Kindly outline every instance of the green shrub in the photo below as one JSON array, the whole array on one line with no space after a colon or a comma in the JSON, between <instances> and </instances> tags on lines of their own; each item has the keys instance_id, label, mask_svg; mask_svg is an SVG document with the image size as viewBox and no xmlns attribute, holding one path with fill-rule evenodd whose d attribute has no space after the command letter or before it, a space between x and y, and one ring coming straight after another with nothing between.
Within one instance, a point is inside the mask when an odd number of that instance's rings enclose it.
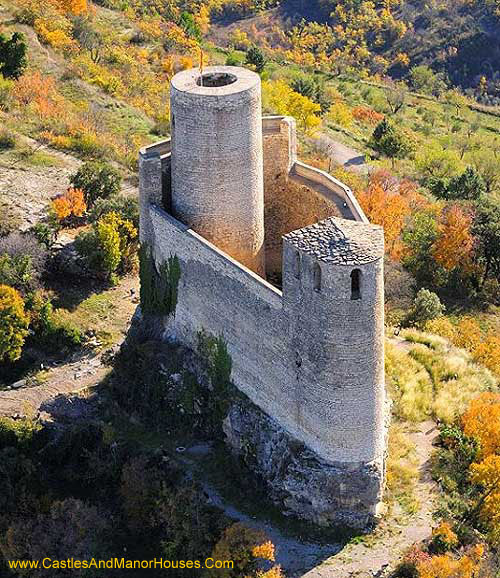
<instances>
[{"instance_id":1,"label":"green shrub","mask_svg":"<svg viewBox=\"0 0 500 578\"><path fill-rule=\"evenodd\" d=\"M34 334L33 338L39 347L51 351L55 351L66 347L73 348L79 346L83 343L83 334L78 328L69 322L58 319L57 315L54 311L51 302L36 294L33 299L31 305L31 314L32 320L31 327Z\"/></svg>"},{"instance_id":2,"label":"green shrub","mask_svg":"<svg viewBox=\"0 0 500 578\"><path fill-rule=\"evenodd\" d=\"M425 323L442 315L445 311L445 307L441 302L438 296L434 293L422 287L417 294L414 300L412 308L404 322L404 326L412 326L421 327L425 326Z\"/></svg>"},{"instance_id":3,"label":"green shrub","mask_svg":"<svg viewBox=\"0 0 500 578\"><path fill-rule=\"evenodd\" d=\"M128 272L134 267L136 260L137 241L138 233L132 222L123 218L115 212L109 212L94 223L91 231L81 233L74 242L77 250L87 261L89 267L97 273L104 275L109 281L116 282L116 274L123 274Z\"/></svg>"},{"instance_id":4,"label":"green shrub","mask_svg":"<svg viewBox=\"0 0 500 578\"><path fill-rule=\"evenodd\" d=\"M88 218L91 223L96 222L104 216L112 212L117 213L120 217L133 223L134 227L139 228L139 210L137 198L127 197L120 195L116 195L109 198L98 198L89 214Z\"/></svg>"},{"instance_id":5,"label":"green shrub","mask_svg":"<svg viewBox=\"0 0 500 578\"><path fill-rule=\"evenodd\" d=\"M266 65L267 61L264 55L258 46L254 46L250 47L246 54L245 64L252 66L255 70L259 74L263 72Z\"/></svg>"},{"instance_id":6,"label":"green shrub","mask_svg":"<svg viewBox=\"0 0 500 578\"><path fill-rule=\"evenodd\" d=\"M10 107L11 101L12 90L14 85L14 81L10 79L5 78L0 73L0 110L4 110L8 111Z\"/></svg>"},{"instance_id":7,"label":"green shrub","mask_svg":"<svg viewBox=\"0 0 500 578\"><path fill-rule=\"evenodd\" d=\"M91 161L83 164L78 170L70 179L72 186L77 189L81 189L84 193L87 206L90 210L98 198L108 198L116 194L120 191L122 179L120 172L109 164L104 162L96 161Z\"/></svg>"},{"instance_id":8,"label":"green shrub","mask_svg":"<svg viewBox=\"0 0 500 578\"><path fill-rule=\"evenodd\" d=\"M50 250L53 246L56 240L57 240L57 236L60 225L57 223L48 222L48 223L39 222L30 229L30 231L35 238L36 238L38 242Z\"/></svg>"},{"instance_id":9,"label":"green shrub","mask_svg":"<svg viewBox=\"0 0 500 578\"><path fill-rule=\"evenodd\" d=\"M225 65L228 66L241 66L242 62L241 60L236 53L232 52L227 55Z\"/></svg>"},{"instance_id":10,"label":"green shrub","mask_svg":"<svg viewBox=\"0 0 500 578\"><path fill-rule=\"evenodd\" d=\"M45 273L48 260L48 253L45 247L39 243L37 239L31 234L22 234L15 232L8 235L0 239L0 282L16 288L24 295L26 295L40 286L41 277Z\"/></svg>"},{"instance_id":11,"label":"green shrub","mask_svg":"<svg viewBox=\"0 0 500 578\"><path fill-rule=\"evenodd\" d=\"M19 447L22 449L27 449L31 444L36 433L41 430L41 425L34 420L28 418L20 420L15 420L8 418L0 417L0 449L7 447Z\"/></svg>"},{"instance_id":12,"label":"green shrub","mask_svg":"<svg viewBox=\"0 0 500 578\"><path fill-rule=\"evenodd\" d=\"M18 79L23 74L28 64L27 57L27 46L24 35L15 31L9 40L4 34L0 34L0 73L6 78Z\"/></svg>"}]
</instances>

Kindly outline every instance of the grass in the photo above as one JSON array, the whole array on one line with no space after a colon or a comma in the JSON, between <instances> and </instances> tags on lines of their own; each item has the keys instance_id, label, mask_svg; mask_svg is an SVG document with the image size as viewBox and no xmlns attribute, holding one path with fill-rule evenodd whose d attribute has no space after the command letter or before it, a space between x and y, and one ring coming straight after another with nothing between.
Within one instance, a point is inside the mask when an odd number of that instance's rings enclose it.
<instances>
[{"instance_id":1,"label":"grass","mask_svg":"<svg viewBox=\"0 0 500 578\"><path fill-rule=\"evenodd\" d=\"M418 458L414 444L409 437L409 425L396 421L391 424L389 435L389 447L387 465L387 478L386 501L395 515L398 510L405 515L413 515L418 511L419 503L415 493L416 484L419 476L418 465Z\"/></svg>"},{"instance_id":2,"label":"grass","mask_svg":"<svg viewBox=\"0 0 500 578\"><path fill-rule=\"evenodd\" d=\"M118 342L126 331L135 307L128 293L129 288L135 285L135 278L126 278L116 287L104 288L73 286L59 288L55 312L56 318L62 322L71 323L84 333L93 332L100 343L99 347L106 348Z\"/></svg>"},{"instance_id":3,"label":"grass","mask_svg":"<svg viewBox=\"0 0 500 578\"><path fill-rule=\"evenodd\" d=\"M416 423L429 418L437 419L450 424L464 412L469 402L483 392L498 389L498 381L489 370L474 363L468 353L463 350L453 347L446 339L433 335L413 330L400 333L408 345L408 349L399 347L388 341L386 352L386 374L388 390L393 402L393 413L398 419Z\"/></svg>"}]
</instances>

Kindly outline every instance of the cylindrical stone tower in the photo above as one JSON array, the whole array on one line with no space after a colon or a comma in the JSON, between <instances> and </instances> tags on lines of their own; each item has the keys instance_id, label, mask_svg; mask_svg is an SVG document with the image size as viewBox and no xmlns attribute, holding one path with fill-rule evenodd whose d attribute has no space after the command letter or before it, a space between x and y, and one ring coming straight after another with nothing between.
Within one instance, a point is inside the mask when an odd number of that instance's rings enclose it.
<instances>
[{"instance_id":1,"label":"cylindrical stone tower","mask_svg":"<svg viewBox=\"0 0 500 578\"><path fill-rule=\"evenodd\" d=\"M284 304L289 316L291 343L296 355L297 391L297 420L309 445L322 457L330 462L355 464L382 461L385 448L384 326L384 302L383 279L384 241L383 228L369 224L337 218L330 219L290 233L284 237L284 273L283 280Z\"/></svg>"},{"instance_id":2,"label":"cylindrical stone tower","mask_svg":"<svg viewBox=\"0 0 500 578\"><path fill-rule=\"evenodd\" d=\"M246 69L235 67L207 67L202 75L195 69L180 72L172 78L171 89L172 181L172 209L174 216L229 255L260 275L264 275L264 212L261 83L258 75Z\"/></svg>"}]
</instances>

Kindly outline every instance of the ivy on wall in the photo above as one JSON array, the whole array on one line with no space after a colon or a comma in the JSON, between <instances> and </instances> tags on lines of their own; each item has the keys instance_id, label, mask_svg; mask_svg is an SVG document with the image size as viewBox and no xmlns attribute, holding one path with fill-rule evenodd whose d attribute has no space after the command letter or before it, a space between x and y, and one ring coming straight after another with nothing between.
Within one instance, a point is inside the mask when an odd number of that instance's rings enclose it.
<instances>
[{"instance_id":1,"label":"ivy on wall","mask_svg":"<svg viewBox=\"0 0 500 578\"><path fill-rule=\"evenodd\" d=\"M202 330L198 334L198 353L207 365L208 375L212 391L210 398L210 414L213 422L214 430L221 429L222 421L226 416L231 401L234 388L231 381L232 361L227 349L227 345L222 335L218 336L214 336Z\"/></svg>"},{"instance_id":2,"label":"ivy on wall","mask_svg":"<svg viewBox=\"0 0 500 578\"><path fill-rule=\"evenodd\" d=\"M169 257L160 267L158 272L156 269L151 249L148 244L142 244L139 251L140 267L140 300L142 313L145 315L166 315L175 314L177 304L178 290L178 285L181 273L180 263L176 255Z\"/></svg>"}]
</instances>

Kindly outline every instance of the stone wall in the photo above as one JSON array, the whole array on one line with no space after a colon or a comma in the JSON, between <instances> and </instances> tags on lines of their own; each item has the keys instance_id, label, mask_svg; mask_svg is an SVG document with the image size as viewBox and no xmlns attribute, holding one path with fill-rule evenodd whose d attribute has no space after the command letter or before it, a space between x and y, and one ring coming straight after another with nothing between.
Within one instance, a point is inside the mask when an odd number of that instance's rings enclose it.
<instances>
[{"instance_id":1,"label":"stone wall","mask_svg":"<svg viewBox=\"0 0 500 578\"><path fill-rule=\"evenodd\" d=\"M354 305L340 293L340 283L350 287L349 273L352 268L345 268L344 277L337 272L331 274L338 284L336 296L333 291L332 281L325 280L329 288L320 295L302 283L299 294L287 283L288 288L284 295L274 287L227 255L159 208L152 206L150 210L153 233L152 246L158 266L174 254L179 258L181 269L175 318L167 325L168 336L194 347L201 329L216 335L223 335L233 362L233 378L235 385L266 413L276 419L290 434L304 443L329 463L349 462L358 464L379 459L383 453L383 373L380 380L380 369L383 364L383 348L374 337L384 319L374 309L384 306L380 299L380 289L366 294L366 298ZM365 268L367 279L372 278L373 287L380 287L382 276L380 258ZM285 264L293 258L286 257Z\"/></svg>"},{"instance_id":2,"label":"stone wall","mask_svg":"<svg viewBox=\"0 0 500 578\"><path fill-rule=\"evenodd\" d=\"M274 123L264 122L264 207L266 272L269 277L280 277L282 272L282 236L291 231L311 224L333 215L339 215L334 203L303 185L293 182L290 178L290 172L293 165L295 152L295 143L291 141L295 132L294 121L287 122L282 118L277 118Z\"/></svg>"}]
</instances>

